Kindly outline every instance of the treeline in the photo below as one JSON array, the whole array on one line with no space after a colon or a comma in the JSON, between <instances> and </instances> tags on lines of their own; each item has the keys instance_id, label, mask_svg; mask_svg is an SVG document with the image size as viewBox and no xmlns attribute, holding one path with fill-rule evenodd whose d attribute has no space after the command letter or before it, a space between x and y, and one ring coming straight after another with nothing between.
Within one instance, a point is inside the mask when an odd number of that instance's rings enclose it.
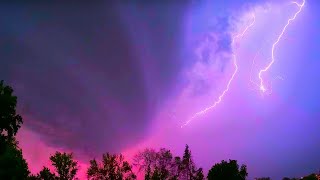
<instances>
[{"instance_id":1,"label":"treeline","mask_svg":"<svg viewBox=\"0 0 320 180\"><path fill-rule=\"evenodd\" d=\"M98 160L94 159L90 161L90 165L87 171L87 178L91 180L133 180L142 178L146 180L202 180L206 179L201 168L197 168L192 159L191 152L187 144L184 153L182 157L178 156L173 157L172 153L169 150L162 148L158 151L151 149L146 149L140 152L135 155L132 164L125 160L121 154L111 154L107 153L102 155L102 159ZM77 162L73 160L72 154L56 152L56 154L50 157L52 164L55 168L57 172L52 172L45 166L37 175L29 175L27 179L34 180L69 180L74 179L78 169L77 166ZM228 162L223 161L215 165L214 165L207 175L207 179L217 179L244 180L247 176L246 168L243 164L239 170L236 160L231 160ZM132 170L133 166L137 168L137 172L145 176L138 178L137 175Z\"/></svg>"},{"instance_id":2,"label":"treeline","mask_svg":"<svg viewBox=\"0 0 320 180\"><path fill-rule=\"evenodd\" d=\"M223 161L213 165L206 175L204 175L203 169L196 166L193 160L191 152L187 144L182 156L174 156L169 149L162 148L158 150L152 149L146 149L137 153L134 157L131 164L126 160L123 155L106 153L102 155L101 159L94 159L89 162L89 167L87 170L87 178L91 180L133 180L137 179L156 180L202 180L206 179L211 180L247 180L248 174L246 165L239 166L236 160ZM78 162L74 160L73 153L57 152L49 157L54 171L52 171L47 167L43 167L41 171L36 174L31 174L26 161L23 157L21 148L19 148L18 142L15 137L23 122L22 118L16 111L17 97L13 95L13 88L4 84L2 80L0 83L0 180L75 180L79 167ZM283 178L283 180L293 180L297 179L312 180L320 180L320 175L312 174L302 178ZM271 180L266 176L265 178L254 178L257 180ZM138 170L134 173L133 168Z\"/></svg>"}]
</instances>

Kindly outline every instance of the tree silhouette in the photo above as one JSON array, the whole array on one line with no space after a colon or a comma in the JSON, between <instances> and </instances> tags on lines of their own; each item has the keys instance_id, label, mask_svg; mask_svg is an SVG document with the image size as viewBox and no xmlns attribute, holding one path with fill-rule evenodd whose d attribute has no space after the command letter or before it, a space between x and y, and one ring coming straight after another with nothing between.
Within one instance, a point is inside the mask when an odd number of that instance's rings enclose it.
<instances>
[{"instance_id":1,"label":"tree silhouette","mask_svg":"<svg viewBox=\"0 0 320 180\"><path fill-rule=\"evenodd\" d=\"M194 165L192 160L191 157L191 150L190 152L189 147L190 146L186 145L183 156L182 161L182 166L183 168L182 173L184 177L184 179L191 179L192 175L192 170Z\"/></svg>"},{"instance_id":2,"label":"tree silhouette","mask_svg":"<svg viewBox=\"0 0 320 180\"><path fill-rule=\"evenodd\" d=\"M59 178L53 173L48 169L50 168L44 167L43 168L39 173L37 177L39 178L37 179L44 180L55 180Z\"/></svg>"},{"instance_id":3,"label":"tree silhouette","mask_svg":"<svg viewBox=\"0 0 320 180\"><path fill-rule=\"evenodd\" d=\"M162 180L167 180L165 179L174 180L182 179L191 180L189 179L196 180L203 180L204 178L203 172L202 168L198 169L196 168L194 163L192 159L191 152L189 148L187 144L184 153L183 158L177 156L173 158L171 151L164 148L161 148L158 152L153 149L146 149L143 151L138 153L134 158L134 165L139 167L139 171L143 170L145 173L145 179L147 180L151 179Z\"/></svg>"},{"instance_id":4,"label":"tree silhouette","mask_svg":"<svg viewBox=\"0 0 320 180\"><path fill-rule=\"evenodd\" d=\"M156 167L153 172L151 178L153 180L162 180L161 174L159 169Z\"/></svg>"},{"instance_id":5,"label":"tree silhouette","mask_svg":"<svg viewBox=\"0 0 320 180\"><path fill-rule=\"evenodd\" d=\"M182 160L180 175L180 178L187 180L192 180L196 178L199 178L203 176L202 171L202 169L197 169L194 162L193 161L192 157L191 152L188 145L186 145L185 148Z\"/></svg>"},{"instance_id":6,"label":"tree silhouette","mask_svg":"<svg viewBox=\"0 0 320 180\"><path fill-rule=\"evenodd\" d=\"M23 123L22 118L16 111L17 99L17 97L13 95L13 89L9 86L4 85L3 79L1 82L0 80L0 135L4 136L7 138L11 138L15 136L22 123Z\"/></svg>"},{"instance_id":7,"label":"tree silhouette","mask_svg":"<svg viewBox=\"0 0 320 180\"><path fill-rule=\"evenodd\" d=\"M171 175L172 160L173 158L172 153L168 150L164 148L161 148L159 152L157 154L157 159L155 168L155 172L153 175L153 179L157 179L161 180L168 179Z\"/></svg>"},{"instance_id":8,"label":"tree silhouette","mask_svg":"<svg viewBox=\"0 0 320 180\"><path fill-rule=\"evenodd\" d=\"M32 175L34 174L30 175L27 177L27 180L42 180L36 175Z\"/></svg>"},{"instance_id":9,"label":"tree silhouette","mask_svg":"<svg viewBox=\"0 0 320 180\"><path fill-rule=\"evenodd\" d=\"M173 156L170 150L164 149L166 148L161 148L158 152L153 149L146 149L143 151L138 153L134 158L134 165L139 167L139 171L143 170L145 173L145 179L148 180L152 179L153 180L179 179L177 178L179 177L175 175L179 173L176 169L175 171L176 165L175 167Z\"/></svg>"},{"instance_id":10,"label":"tree silhouette","mask_svg":"<svg viewBox=\"0 0 320 180\"><path fill-rule=\"evenodd\" d=\"M141 152L138 152L134 157L134 166L138 167L139 172L142 171L144 171L145 175L145 180L150 180L152 177L153 172L156 166L157 156L158 158L157 152L153 149L148 149L148 148Z\"/></svg>"},{"instance_id":11,"label":"tree silhouette","mask_svg":"<svg viewBox=\"0 0 320 180\"><path fill-rule=\"evenodd\" d=\"M3 145L1 154L0 155L0 179L8 180L13 179L26 179L28 176L30 172L29 172L27 163L25 159L24 159L22 155L22 151L18 146L17 147L18 143L13 137L9 140L2 137L1 139Z\"/></svg>"},{"instance_id":12,"label":"tree silhouette","mask_svg":"<svg viewBox=\"0 0 320 180\"><path fill-rule=\"evenodd\" d=\"M281 180L298 180L302 178L291 178L285 177Z\"/></svg>"},{"instance_id":13,"label":"tree silhouette","mask_svg":"<svg viewBox=\"0 0 320 180\"><path fill-rule=\"evenodd\" d=\"M302 178L302 180L318 180L317 175L313 173L314 174L311 174Z\"/></svg>"},{"instance_id":14,"label":"tree silhouette","mask_svg":"<svg viewBox=\"0 0 320 180\"><path fill-rule=\"evenodd\" d=\"M52 164L55 168L59 176L59 180L73 180L78 170L77 164L78 164L77 162L73 160L73 154L71 153L63 153L57 152L52 156L50 158Z\"/></svg>"},{"instance_id":15,"label":"tree silhouette","mask_svg":"<svg viewBox=\"0 0 320 180\"><path fill-rule=\"evenodd\" d=\"M229 162L223 161L220 162L222 163L218 163L213 166L209 171L208 176L207 175L208 180L226 180L224 179L233 180L242 180L246 179L247 175L248 175L246 166L244 165L243 164L239 170L239 165L238 165L236 160L229 160Z\"/></svg>"},{"instance_id":16,"label":"tree silhouette","mask_svg":"<svg viewBox=\"0 0 320 180\"><path fill-rule=\"evenodd\" d=\"M18 146L18 141L16 141L15 136L19 129L21 124L23 123L21 116L16 112L17 97L13 95L13 90L10 86L4 85L4 81L0 81L0 179L26 179L29 174L28 166L26 161L22 155L22 150Z\"/></svg>"},{"instance_id":17,"label":"tree silhouette","mask_svg":"<svg viewBox=\"0 0 320 180\"><path fill-rule=\"evenodd\" d=\"M177 156L176 156L173 161L172 167L171 170L172 178L170 179L174 180L178 180L182 171L183 167L181 157Z\"/></svg>"},{"instance_id":18,"label":"tree silhouette","mask_svg":"<svg viewBox=\"0 0 320 180\"><path fill-rule=\"evenodd\" d=\"M204 180L205 179L203 173L203 169L201 168L199 168L196 173L194 179L195 180Z\"/></svg>"},{"instance_id":19,"label":"tree silhouette","mask_svg":"<svg viewBox=\"0 0 320 180\"><path fill-rule=\"evenodd\" d=\"M103 154L102 161L102 163L99 163L94 159L90 161L90 166L87 171L87 173L88 179L95 180L131 180L136 179L136 175L132 172L132 166L126 161L124 161L124 157L120 154L120 155L115 154L113 155L106 153L107 154Z\"/></svg>"}]
</instances>

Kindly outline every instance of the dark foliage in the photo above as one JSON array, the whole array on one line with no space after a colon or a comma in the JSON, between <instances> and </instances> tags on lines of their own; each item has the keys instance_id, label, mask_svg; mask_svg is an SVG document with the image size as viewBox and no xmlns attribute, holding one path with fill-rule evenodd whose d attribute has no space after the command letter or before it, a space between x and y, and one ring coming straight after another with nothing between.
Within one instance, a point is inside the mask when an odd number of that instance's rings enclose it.
<instances>
[{"instance_id":1,"label":"dark foliage","mask_svg":"<svg viewBox=\"0 0 320 180\"><path fill-rule=\"evenodd\" d=\"M15 136L21 126L22 122L23 124L22 117L16 112L17 98L17 97L13 95L13 89L9 86L4 85L4 81L0 81L0 134L8 138L11 138Z\"/></svg>"},{"instance_id":2,"label":"dark foliage","mask_svg":"<svg viewBox=\"0 0 320 180\"><path fill-rule=\"evenodd\" d=\"M43 167L43 168L39 173L37 177L42 180L57 180L58 178L55 174L50 171L49 168L45 167Z\"/></svg>"},{"instance_id":3,"label":"dark foliage","mask_svg":"<svg viewBox=\"0 0 320 180\"><path fill-rule=\"evenodd\" d=\"M124 160L124 158L121 154L117 155L118 154L111 155L113 154L105 153L107 154L103 154L102 161L102 163L99 163L94 159L90 161L90 166L87 171L87 175L89 179L96 180L110 180L108 179L117 180L131 180L136 179L136 175L132 172L132 167L128 162Z\"/></svg>"},{"instance_id":4,"label":"dark foliage","mask_svg":"<svg viewBox=\"0 0 320 180\"><path fill-rule=\"evenodd\" d=\"M236 160L229 160L229 162L223 160L221 163L218 163L213 166L209 171L208 176L207 175L208 180L223 180L227 179L232 180L244 180L248 176L247 169L245 165L242 165L239 170L239 165L238 165Z\"/></svg>"},{"instance_id":5,"label":"dark foliage","mask_svg":"<svg viewBox=\"0 0 320 180\"><path fill-rule=\"evenodd\" d=\"M2 153L0 155L0 179L8 180L13 179L26 179L30 173L28 169L28 165L22 154L22 150L17 146L19 144L14 139L8 140L3 137L2 137L0 141L2 141L1 145L5 145L0 149L2 149Z\"/></svg>"},{"instance_id":6,"label":"dark foliage","mask_svg":"<svg viewBox=\"0 0 320 180\"><path fill-rule=\"evenodd\" d=\"M189 148L187 144L183 157L183 158L177 156L173 158L172 154L169 150L162 148L158 151L156 151L153 149L145 149L144 151L140 152L135 156L134 161L134 165L138 167L139 171L143 170L145 174L145 179L147 180L151 179L162 180L170 179L171 180L181 179L192 180L203 180L204 178L203 172L202 168L197 169L192 159L191 152Z\"/></svg>"},{"instance_id":7,"label":"dark foliage","mask_svg":"<svg viewBox=\"0 0 320 180\"><path fill-rule=\"evenodd\" d=\"M30 172L29 172L27 163L22 154L22 150L18 147L18 143L15 138L15 134L16 135L22 123L23 123L22 118L16 111L17 97L13 95L13 90L10 86L4 85L4 81L0 81L0 179L26 179Z\"/></svg>"},{"instance_id":8,"label":"dark foliage","mask_svg":"<svg viewBox=\"0 0 320 180\"><path fill-rule=\"evenodd\" d=\"M50 159L58 174L59 180L73 180L78 170L77 162L73 160L73 154L71 153L63 153L57 152L52 156L51 155Z\"/></svg>"}]
</instances>

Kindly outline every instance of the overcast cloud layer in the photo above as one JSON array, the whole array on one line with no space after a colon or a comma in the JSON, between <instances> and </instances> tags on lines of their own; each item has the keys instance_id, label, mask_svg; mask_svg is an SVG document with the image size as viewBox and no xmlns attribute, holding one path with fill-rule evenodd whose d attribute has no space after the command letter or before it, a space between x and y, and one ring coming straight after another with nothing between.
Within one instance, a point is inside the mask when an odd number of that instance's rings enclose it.
<instances>
[{"instance_id":1,"label":"overcast cloud layer","mask_svg":"<svg viewBox=\"0 0 320 180\"><path fill-rule=\"evenodd\" d=\"M116 152L133 151L146 146L156 147L161 146L172 149L174 153L181 153L186 142L190 145L197 163L207 170L213 163L224 159L233 158L247 164L252 175L272 177L278 179L286 175L299 176L311 172L320 165L315 150L320 148L315 142L320 138L316 128L319 124L319 87L313 82L320 77L317 68L319 64L318 32L319 2L312 0L307 1L306 7L281 42L277 51L277 61L266 78L270 80L279 75L284 77L284 81L273 81L273 92L271 96L261 97L252 87L249 82L252 60L258 52L256 68L253 72L253 79L257 81L258 68L267 63L270 58L270 46L283 25L296 9L289 1L236 0L218 1L199 1L180 2L152 2L138 1L134 3L78 3L50 4L46 3L30 4L4 4L0 6L0 77L13 86L19 99L19 110L24 118L23 129L33 133L22 132L21 139L24 150L33 161L34 166L39 166L40 159L48 158L48 154L43 150L44 157L40 157L41 152L34 152L31 147L40 139L42 148L69 150L76 152L78 159L97 156L107 151ZM183 129L179 127L196 112L212 104L225 88L227 82L234 70L232 62L232 52L237 54L239 65L239 71L222 103L215 109ZM232 48L231 41L233 35L242 31L252 21L251 12L256 12L257 20L255 26ZM272 164L273 169L265 168L265 164ZM305 154L304 159L298 156Z\"/></svg>"}]
</instances>

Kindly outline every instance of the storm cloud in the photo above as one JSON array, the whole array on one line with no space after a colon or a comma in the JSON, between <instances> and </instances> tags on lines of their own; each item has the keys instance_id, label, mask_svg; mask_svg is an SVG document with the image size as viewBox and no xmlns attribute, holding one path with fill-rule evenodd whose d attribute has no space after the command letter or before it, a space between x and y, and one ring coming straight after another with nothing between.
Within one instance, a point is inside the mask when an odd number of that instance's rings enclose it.
<instances>
[{"instance_id":1,"label":"storm cloud","mask_svg":"<svg viewBox=\"0 0 320 180\"><path fill-rule=\"evenodd\" d=\"M191 88L190 96L206 94L208 90L220 83L215 78L219 76L224 76L224 69L230 63L231 41L230 32L232 28L229 22L230 17L229 10L238 6L244 7L240 2L236 4L231 1L220 3L208 1L165 2L161 3L153 2L138 1L134 3L70 3L4 4L1 9L1 15L0 22L3 26L0 30L1 44L0 50L1 58L1 77L13 85L19 98L19 107L25 119L25 126L29 129L38 133L51 146L64 147L89 154L101 153L105 151L119 151L140 141L150 133L149 124L166 99L180 93L186 86ZM214 67L216 75L209 79L202 76L204 71L212 74L212 70L205 67ZM192 79L185 73L193 71Z\"/></svg>"},{"instance_id":2,"label":"storm cloud","mask_svg":"<svg viewBox=\"0 0 320 180\"><path fill-rule=\"evenodd\" d=\"M71 3L5 4L2 8L0 21L2 25L0 35L2 40L0 52L1 56L1 77L13 85L19 98L19 107L25 119L25 126L29 129L38 133L51 146L63 147L88 154L95 154L107 151L119 151L140 141L149 134L151 121L166 99L180 93L187 86L191 91L190 96L206 94L208 90L220 83L214 78L225 75L224 68L230 63L231 43L230 32L232 28L229 22L230 17L227 7L231 8L231 1L223 4L209 1L189 1L184 3L178 2L174 3L167 1L162 3L138 1L134 3ZM209 79L201 75L206 72L212 74L212 70L205 67L214 67L216 75ZM186 73L194 70L191 78Z\"/></svg>"},{"instance_id":3,"label":"storm cloud","mask_svg":"<svg viewBox=\"0 0 320 180\"><path fill-rule=\"evenodd\" d=\"M155 110L169 93L180 71L180 62L179 51L183 33L184 11L187 4L180 3L176 6L163 6L155 4L118 4L112 3L104 4L100 3L56 4L7 4L1 8L1 58L1 77L13 85L19 98L20 107L25 118L25 126L39 133L51 145L95 153L100 153L106 151L118 151L142 139L148 132L148 126Z\"/></svg>"},{"instance_id":4,"label":"storm cloud","mask_svg":"<svg viewBox=\"0 0 320 180\"><path fill-rule=\"evenodd\" d=\"M0 79L13 86L19 99L19 110L24 118L24 124L18 136L25 157L36 174L48 159L49 154L57 150L75 152L77 159L86 165L88 158L98 157L104 152L121 152L127 156L144 147L167 147L175 154L183 152L184 145L189 143L196 163L206 171L215 163L223 159L233 158L248 165L249 179L265 175L278 180L285 175L298 176L314 172L319 165L318 156L319 143L315 143L319 138L319 85L315 81L319 75L319 34L317 30L319 26L319 2L308 0L304 9L297 19L292 23L279 43L275 55L277 60L265 77L271 80L275 76L281 76L284 80L272 80L272 94L261 97L260 93L254 89L250 81L259 82L257 73L261 67L270 62L270 48L283 26L296 10L296 5L286 0L228 0L224 1L212 0L169 1L149 1L139 0L134 2L82 3L2 3L0 7ZM214 103L225 89L227 83L234 69L231 53L237 55L239 70L222 102L211 111L196 119L182 130L180 126L196 113ZM230 43L233 35L242 31L252 20L252 11L256 16L256 23L232 48ZM253 59L259 54L253 67ZM273 165L265 168L265 162ZM301 154L309 154L302 158Z\"/></svg>"},{"instance_id":5,"label":"storm cloud","mask_svg":"<svg viewBox=\"0 0 320 180\"><path fill-rule=\"evenodd\" d=\"M200 60L191 52L187 52L203 37L208 38L208 32L215 32L218 36L213 40L218 51L230 51L230 37L226 34L218 34L225 31L228 25L225 21L218 21L214 24L205 23L200 26L190 25L192 8L203 5L191 2L181 3L146 3L142 1L136 3L82 3L74 4L70 3L6 4L2 6L0 22L3 26L0 30L1 44L0 52L1 56L1 77L8 82L13 85L19 98L19 108L24 117L26 127L40 135L43 140L51 146L62 147L88 154L95 154L107 151L119 151L137 143L150 133L149 125L155 114L165 100L183 87L182 76L185 68ZM188 41L187 36L191 34L192 38ZM207 64L209 59L202 58Z\"/></svg>"}]
</instances>

